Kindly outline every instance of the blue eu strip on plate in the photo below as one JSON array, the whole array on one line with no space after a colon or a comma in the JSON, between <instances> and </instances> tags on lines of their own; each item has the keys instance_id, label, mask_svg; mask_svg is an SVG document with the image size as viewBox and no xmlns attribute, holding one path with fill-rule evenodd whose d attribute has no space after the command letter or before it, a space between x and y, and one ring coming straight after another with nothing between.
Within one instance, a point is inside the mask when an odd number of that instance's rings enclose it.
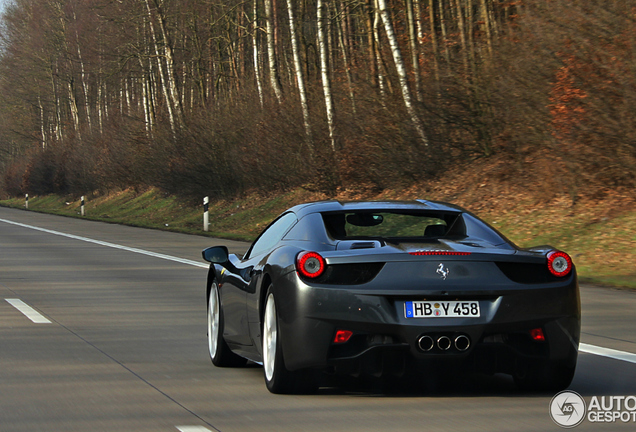
<instances>
[{"instance_id":1,"label":"blue eu strip on plate","mask_svg":"<svg viewBox=\"0 0 636 432\"><path fill-rule=\"evenodd\" d=\"M409 302L405 302L405 308L406 316L407 318L411 318L414 316L413 313L413 302L411 301L407 301Z\"/></svg>"}]
</instances>

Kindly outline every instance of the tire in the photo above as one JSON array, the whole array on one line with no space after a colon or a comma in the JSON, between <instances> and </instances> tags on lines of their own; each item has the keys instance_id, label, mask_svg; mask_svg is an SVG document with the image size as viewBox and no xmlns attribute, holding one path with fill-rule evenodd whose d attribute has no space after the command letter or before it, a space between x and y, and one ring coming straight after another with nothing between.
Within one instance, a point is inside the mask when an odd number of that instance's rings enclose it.
<instances>
[{"instance_id":1,"label":"tire","mask_svg":"<svg viewBox=\"0 0 636 432\"><path fill-rule=\"evenodd\" d=\"M207 319L208 349L211 360L214 365L218 367L236 367L245 365L247 360L233 353L228 346L223 337L223 312L221 307L218 286L216 282L212 282L211 288L208 300L207 315Z\"/></svg>"},{"instance_id":2,"label":"tire","mask_svg":"<svg viewBox=\"0 0 636 432\"><path fill-rule=\"evenodd\" d=\"M275 298L270 286L266 298L265 309L262 326L263 356L263 366L265 382L268 390L272 393L277 394L287 394L310 393L316 390L316 386L315 381L310 372L305 370L299 371L288 371L285 365L284 354L282 348L280 329Z\"/></svg>"}]
</instances>

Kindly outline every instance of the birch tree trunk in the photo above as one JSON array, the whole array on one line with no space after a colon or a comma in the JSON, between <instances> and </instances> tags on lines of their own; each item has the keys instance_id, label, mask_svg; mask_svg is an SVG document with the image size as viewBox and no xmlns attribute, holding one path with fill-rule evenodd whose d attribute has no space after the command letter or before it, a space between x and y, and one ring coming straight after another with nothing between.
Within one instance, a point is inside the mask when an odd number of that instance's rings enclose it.
<instances>
[{"instance_id":1,"label":"birch tree trunk","mask_svg":"<svg viewBox=\"0 0 636 432\"><path fill-rule=\"evenodd\" d=\"M152 137L154 128L154 110L152 96L152 84L149 75L149 71L144 73L141 79L142 95L142 102L144 114L146 132L148 137ZM140 57L139 62L142 71L145 71L144 63Z\"/></svg>"},{"instance_id":2,"label":"birch tree trunk","mask_svg":"<svg viewBox=\"0 0 636 432\"><path fill-rule=\"evenodd\" d=\"M365 10L365 15L367 27L367 42L369 63L371 64L371 80L373 87L378 86L378 68L375 49L375 32L374 21L373 17L376 15L374 7L370 4L368 6L368 11Z\"/></svg>"},{"instance_id":3,"label":"birch tree trunk","mask_svg":"<svg viewBox=\"0 0 636 432\"><path fill-rule=\"evenodd\" d=\"M152 130L151 125L152 125L149 107L149 103L148 92L146 82L146 80L142 78L141 82L142 92L142 103L143 107L145 128L147 136L151 137Z\"/></svg>"},{"instance_id":4,"label":"birch tree trunk","mask_svg":"<svg viewBox=\"0 0 636 432\"><path fill-rule=\"evenodd\" d=\"M378 8L374 6L373 34L374 40L374 52L375 62L377 66L377 80L381 98L381 103L386 110L386 88L385 79L383 71L383 60L379 49L381 45L380 40L380 32L379 28L381 19L380 14Z\"/></svg>"},{"instance_id":5,"label":"birch tree trunk","mask_svg":"<svg viewBox=\"0 0 636 432\"><path fill-rule=\"evenodd\" d=\"M173 135L176 135L176 127L172 104L168 89L166 85L166 81L163 70L163 65L161 60L162 56L160 54L158 43L155 32L152 17L150 6L148 0L145 0L147 6L149 30L151 35L158 68L159 77L162 87L170 124Z\"/></svg>"},{"instance_id":6,"label":"birch tree trunk","mask_svg":"<svg viewBox=\"0 0 636 432\"><path fill-rule=\"evenodd\" d=\"M124 87L126 103L126 112L128 116L132 116L132 101L130 89L129 79L125 79L124 81L125 83ZM123 114L123 109L122 112Z\"/></svg>"},{"instance_id":7,"label":"birch tree trunk","mask_svg":"<svg viewBox=\"0 0 636 432\"><path fill-rule=\"evenodd\" d=\"M164 54L166 61L166 69L168 80L168 85L170 97L175 110L179 126L181 127L184 123L183 111L182 107L180 94L177 83L172 43L166 28L166 17L160 5L157 0L153 0L158 17L158 21L163 41ZM151 17L150 12L150 8L148 0L146 0L147 8L148 6L149 17Z\"/></svg>"},{"instance_id":8,"label":"birch tree trunk","mask_svg":"<svg viewBox=\"0 0 636 432\"><path fill-rule=\"evenodd\" d=\"M428 139L423 125L416 112L412 102L411 93L408 84L407 74L401 53L389 14L387 8L386 0L376 0L377 4L384 26L392 53L399 80L405 106L413 124L424 146L428 146Z\"/></svg>"},{"instance_id":9,"label":"birch tree trunk","mask_svg":"<svg viewBox=\"0 0 636 432\"><path fill-rule=\"evenodd\" d=\"M40 114L40 130L41 138L42 150L46 149L47 140L46 140L45 117L45 113L44 109L39 92L38 93L38 98L37 96L39 110Z\"/></svg>"},{"instance_id":10,"label":"birch tree trunk","mask_svg":"<svg viewBox=\"0 0 636 432\"><path fill-rule=\"evenodd\" d=\"M78 60L79 59L81 75L82 86L84 94L84 102L87 119L88 126L90 132L92 129L92 118L89 97L89 88L86 76L85 67L81 52L79 40L79 36L76 30Z\"/></svg>"},{"instance_id":11,"label":"birch tree trunk","mask_svg":"<svg viewBox=\"0 0 636 432\"><path fill-rule=\"evenodd\" d=\"M99 131L100 134L103 134L103 122L104 118L103 113L103 105L105 104L103 101L103 85L102 81L103 77L103 73L101 61L101 54L100 56L100 60L99 73L97 87L97 99L96 103L97 109L97 116Z\"/></svg>"},{"instance_id":12,"label":"birch tree trunk","mask_svg":"<svg viewBox=\"0 0 636 432\"><path fill-rule=\"evenodd\" d=\"M75 132L77 133L77 137L81 140L80 124L79 112L75 95L74 88L72 81L67 82L68 93L68 97L69 109L70 110Z\"/></svg>"},{"instance_id":13,"label":"birch tree trunk","mask_svg":"<svg viewBox=\"0 0 636 432\"><path fill-rule=\"evenodd\" d=\"M304 122L307 143L311 152L313 153L313 148L312 133L310 123L309 111L303 74L299 50L298 39L294 12L293 7L292 0L287 0L287 6L289 18L291 40L296 78L300 99Z\"/></svg>"},{"instance_id":14,"label":"birch tree trunk","mask_svg":"<svg viewBox=\"0 0 636 432\"><path fill-rule=\"evenodd\" d=\"M265 0L266 25L267 37L267 45L270 75L270 83L279 104L281 103L282 97L282 91L276 55L275 42L275 26L272 7L272 0Z\"/></svg>"},{"instance_id":15,"label":"birch tree trunk","mask_svg":"<svg viewBox=\"0 0 636 432\"><path fill-rule=\"evenodd\" d=\"M407 16L409 36L409 40L411 52L411 59L412 63L415 87L416 99L420 102L422 101L421 86L421 80L419 60L420 59L419 50L419 42L416 36L416 30L413 0L406 0Z\"/></svg>"},{"instance_id":16,"label":"birch tree trunk","mask_svg":"<svg viewBox=\"0 0 636 432\"><path fill-rule=\"evenodd\" d=\"M258 7L257 9L258 0L253 0L253 31L252 36L253 54L254 70L257 87L261 109L264 107L263 92L262 84L261 80L260 63L258 45L258 33L259 29L258 22Z\"/></svg>"},{"instance_id":17,"label":"birch tree trunk","mask_svg":"<svg viewBox=\"0 0 636 432\"><path fill-rule=\"evenodd\" d=\"M417 37L420 44L421 44L424 38L424 33L422 21L422 14L420 0L413 0L416 23L417 33Z\"/></svg>"},{"instance_id":18,"label":"birch tree trunk","mask_svg":"<svg viewBox=\"0 0 636 432\"><path fill-rule=\"evenodd\" d=\"M341 3L342 9L340 12L341 17L342 17L340 21L341 25L337 26L337 28L339 43L342 54L344 64L344 68L346 73L350 100L351 101L352 111L354 115L357 114L355 97L353 87L353 81L351 71L351 65L349 59L348 53L349 49L345 38L346 28L346 21L344 18L346 11L344 4Z\"/></svg>"},{"instance_id":19,"label":"birch tree trunk","mask_svg":"<svg viewBox=\"0 0 636 432\"><path fill-rule=\"evenodd\" d=\"M317 34L320 57L320 63L323 92L325 100L329 133L333 153L336 153L336 145L334 133L334 111L328 65L328 61L327 42L325 33L323 13L324 12L324 8L322 0L317 0Z\"/></svg>"}]
</instances>

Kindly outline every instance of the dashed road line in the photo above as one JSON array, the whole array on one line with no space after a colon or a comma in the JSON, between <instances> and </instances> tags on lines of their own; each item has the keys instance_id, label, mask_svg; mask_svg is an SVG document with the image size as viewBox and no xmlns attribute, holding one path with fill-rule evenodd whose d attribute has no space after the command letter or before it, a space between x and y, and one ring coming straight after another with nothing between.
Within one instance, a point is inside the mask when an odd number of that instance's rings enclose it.
<instances>
[{"instance_id":1,"label":"dashed road line","mask_svg":"<svg viewBox=\"0 0 636 432\"><path fill-rule=\"evenodd\" d=\"M46 318L30 306L25 303L19 299L5 299L5 300L32 321L37 324L49 324L52 322Z\"/></svg>"},{"instance_id":2,"label":"dashed road line","mask_svg":"<svg viewBox=\"0 0 636 432\"><path fill-rule=\"evenodd\" d=\"M176 426L177 429L181 432L213 432L208 429L202 426Z\"/></svg>"}]
</instances>

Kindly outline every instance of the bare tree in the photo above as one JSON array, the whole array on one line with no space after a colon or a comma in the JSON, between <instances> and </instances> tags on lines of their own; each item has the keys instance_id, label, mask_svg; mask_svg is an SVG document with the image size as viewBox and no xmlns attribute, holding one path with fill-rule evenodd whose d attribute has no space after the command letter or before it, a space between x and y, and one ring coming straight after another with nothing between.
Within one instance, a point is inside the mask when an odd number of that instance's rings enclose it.
<instances>
[{"instance_id":1,"label":"bare tree","mask_svg":"<svg viewBox=\"0 0 636 432\"><path fill-rule=\"evenodd\" d=\"M299 47L296 24L296 20L292 0L287 0L287 7L289 19L290 33L294 62L296 79L299 93L303 117L307 143L311 152L313 153L313 144L309 113L305 84L299 51Z\"/></svg>"},{"instance_id":2,"label":"bare tree","mask_svg":"<svg viewBox=\"0 0 636 432\"><path fill-rule=\"evenodd\" d=\"M270 83L277 99L280 104L282 97L282 90L280 80L278 64L276 54L275 41L276 23L274 20L274 14L272 6L272 0L265 0L266 25L267 39L267 46L270 74Z\"/></svg>"},{"instance_id":3,"label":"bare tree","mask_svg":"<svg viewBox=\"0 0 636 432\"><path fill-rule=\"evenodd\" d=\"M322 0L317 0L316 6L317 14L317 34L320 57L320 64L322 84L327 116L329 135L333 152L336 153L336 148L334 120L334 109L329 71L328 60L329 55L328 48L328 43L325 32L324 11L324 6Z\"/></svg>"},{"instance_id":4,"label":"bare tree","mask_svg":"<svg viewBox=\"0 0 636 432\"><path fill-rule=\"evenodd\" d=\"M258 46L258 33L260 30L258 23L258 0L253 0L253 17L252 36L253 58L255 79L256 81L260 104L261 108L263 108L264 104L263 92L261 79L260 64L260 58Z\"/></svg>"},{"instance_id":5,"label":"bare tree","mask_svg":"<svg viewBox=\"0 0 636 432\"><path fill-rule=\"evenodd\" d=\"M411 53L411 59L414 78L416 99L421 102L423 98L421 92L421 76L419 60L420 60L419 43L416 34L416 20L414 14L414 9L413 0L406 0L407 19L408 25L409 41Z\"/></svg>"},{"instance_id":6,"label":"bare tree","mask_svg":"<svg viewBox=\"0 0 636 432\"><path fill-rule=\"evenodd\" d=\"M421 121L417 114L413 105L411 94L408 84L407 73L402 57L400 48L398 44L391 19L388 12L386 0L376 0L378 9L383 22L385 30L391 49L395 65L398 75L403 98L406 109L417 132L424 146L428 146L428 139Z\"/></svg>"},{"instance_id":7,"label":"bare tree","mask_svg":"<svg viewBox=\"0 0 636 432\"><path fill-rule=\"evenodd\" d=\"M636 123L633 119L636 67L633 45L635 0L600 2L592 0L516 1L474 0L245 0L178 2L173 0L14 0L5 10L0 32L0 169L22 170L24 178L11 184L30 185L29 177L54 172L59 191L85 174L68 167L82 159L105 187L144 184L180 191L175 185L199 184L198 189L218 185L223 194L251 187L275 189L306 185L307 169L318 171L331 192L338 186L390 187L410 182L416 172L434 173L443 163L427 163L438 149L456 158L497 154L523 161L560 144L567 157L554 171L570 177L571 188L603 178L604 183L634 187ZM314 158L291 157L282 165L273 156L298 151L298 137L313 146ZM320 148L316 140L321 130L328 131L328 143ZM284 95L297 98L300 103L283 103ZM333 163L321 164L331 154ZM276 105L275 114L264 110Z\"/></svg>"},{"instance_id":8,"label":"bare tree","mask_svg":"<svg viewBox=\"0 0 636 432\"><path fill-rule=\"evenodd\" d=\"M152 14L150 6L149 0L144 0L147 7L148 18L147 22L149 27L152 38L154 51L159 74L159 80L161 84L168 114L171 128L173 135L176 134L177 127L172 100L171 93L168 89L167 80L165 76L161 52L160 53L159 42L154 27Z\"/></svg>"}]
</instances>

